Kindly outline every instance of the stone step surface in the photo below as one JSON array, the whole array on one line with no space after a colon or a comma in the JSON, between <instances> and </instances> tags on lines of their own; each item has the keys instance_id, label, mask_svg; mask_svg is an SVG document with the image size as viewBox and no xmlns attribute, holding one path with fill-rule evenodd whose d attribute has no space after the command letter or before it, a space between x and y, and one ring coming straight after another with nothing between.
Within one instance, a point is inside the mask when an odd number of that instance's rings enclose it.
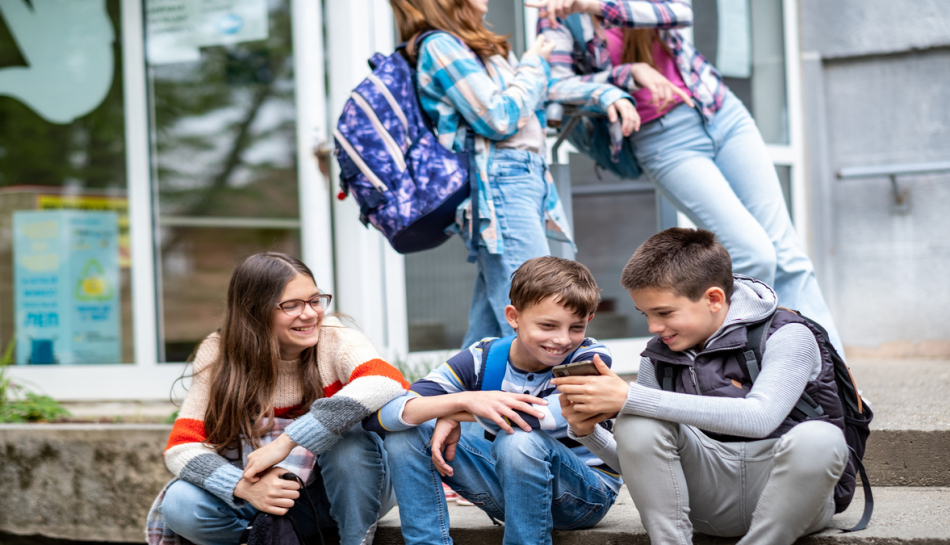
<instances>
[{"instance_id":1,"label":"stone step surface","mask_svg":"<svg viewBox=\"0 0 950 545\"><path fill-rule=\"evenodd\" d=\"M893 544L950 544L950 487L881 487L874 489L875 509L870 525L863 532L843 533L838 529L851 527L860 519L863 509L863 493L859 490L848 510L832 518L832 528L796 541L801 545L870 544L876 545ZM570 531L554 531L553 541L557 545L648 545L650 541L625 486L615 505L601 522L591 529ZM496 545L502 542L503 528L493 526L488 517L478 507L457 505L450 501L451 535L456 543L468 545ZM404 543L401 535L398 509L394 510L381 521L374 541L375 545L398 545ZM697 534L693 541L698 544L736 544L736 539L714 538Z\"/></svg>"},{"instance_id":2,"label":"stone step surface","mask_svg":"<svg viewBox=\"0 0 950 545\"><path fill-rule=\"evenodd\" d=\"M947 409L947 393L950 389L950 360L857 360L850 362L852 373L859 388L875 412L865 460L870 482L877 486L950 486L950 413Z\"/></svg>"}]
</instances>

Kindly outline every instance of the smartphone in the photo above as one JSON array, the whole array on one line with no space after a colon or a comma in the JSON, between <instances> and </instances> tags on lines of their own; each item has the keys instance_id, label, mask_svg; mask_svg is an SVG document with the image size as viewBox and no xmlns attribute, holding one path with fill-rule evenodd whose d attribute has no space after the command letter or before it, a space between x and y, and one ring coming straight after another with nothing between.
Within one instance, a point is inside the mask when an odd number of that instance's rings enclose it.
<instances>
[{"instance_id":1,"label":"smartphone","mask_svg":"<svg viewBox=\"0 0 950 545\"><path fill-rule=\"evenodd\" d=\"M558 366L553 368L554 377L577 376L583 376L600 375L593 361L581 361Z\"/></svg>"}]
</instances>

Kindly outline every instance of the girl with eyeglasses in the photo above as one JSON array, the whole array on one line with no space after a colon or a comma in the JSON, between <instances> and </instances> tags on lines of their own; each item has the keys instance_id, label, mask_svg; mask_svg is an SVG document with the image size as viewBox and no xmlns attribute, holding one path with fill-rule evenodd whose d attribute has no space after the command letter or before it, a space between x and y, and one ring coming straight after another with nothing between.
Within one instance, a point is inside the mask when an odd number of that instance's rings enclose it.
<instances>
[{"instance_id":1,"label":"girl with eyeglasses","mask_svg":"<svg viewBox=\"0 0 950 545\"><path fill-rule=\"evenodd\" d=\"M320 291L309 268L299 260L279 252L252 255L236 268L230 281L223 327L203 340L194 357L193 382L177 418L164 454L167 467L177 478L161 493L149 516L149 543L160 543L175 534L199 545L234 545L257 512L292 516L304 534L315 535L320 528L337 527L342 545L372 542L377 520L395 505L383 443L377 435L364 431L360 422L409 388L399 371L382 360L366 336L325 313L333 297ZM280 477L290 469L309 483L304 491L314 503L302 501L299 482Z\"/></svg>"}]
</instances>

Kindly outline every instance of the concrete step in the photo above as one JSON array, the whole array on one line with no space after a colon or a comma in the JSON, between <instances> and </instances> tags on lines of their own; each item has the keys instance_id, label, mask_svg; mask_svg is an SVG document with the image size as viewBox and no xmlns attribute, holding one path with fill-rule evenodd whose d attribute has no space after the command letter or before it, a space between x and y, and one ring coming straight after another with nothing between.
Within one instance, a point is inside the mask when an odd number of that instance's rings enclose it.
<instances>
[{"instance_id":1,"label":"concrete step","mask_svg":"<svg viewBox=\"0 0 950 545\"><path fill-rule=\"evenodd\" d=\"M870 544L877 545L893 544L950 544L950 488L922 487L883 487L874 489L875 507L874 515L867 529L853 533L842 533L836 529L830 529L796 541L802 545ZM555 531L553 536L555 545L646 545L650 542L625 486L615 505L604 520L591 529L571 531ZM482 511L473 506L460 506L450 503L451 534L456 543L468 545L496 545L502 542L503 528L494 526ZM378 545L395 545L404 543L400 532L398 511L394 510L381 521L374 543ZM835 528L847 528L853 526L860 518L863 508L863 494L859 490L850 508L845 512L834 517L831 524ZM734 544L737 539L713 538L696 534L694 541L698 544Z\"/></svg>"},{"instance_id":2,"label":"concrete step","mask_svg":"<svg viewBox=\"0 0 950 545\"><path fill-rule=\"evenodd\" d=\"M875 413L865 459L865 465L872 484L878 486L950 486L950 416L946 404L946 392L950 390L950 360L855 360L850 363L855 380Z\"/></svg>"}]
</instances>

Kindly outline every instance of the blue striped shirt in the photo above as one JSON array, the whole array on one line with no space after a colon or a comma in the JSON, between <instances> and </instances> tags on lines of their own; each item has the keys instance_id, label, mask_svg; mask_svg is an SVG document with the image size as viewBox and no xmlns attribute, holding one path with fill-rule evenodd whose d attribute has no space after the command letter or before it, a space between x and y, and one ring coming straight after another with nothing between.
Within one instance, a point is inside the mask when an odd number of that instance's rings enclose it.
<instances>
[{"instance_id":1,"label":"blue striped shirt","mask_svg":"<svg viewBox=\"0 0 950 545\"><path fill-rule=\"evenodd\" d=\"M368 430L380 432L405 430L415 426L402 418L406 403L415 397L425 397L479 390L483 371L483 347L494 339L487 338L460 352L419 380L412 384L408 393L391 401L378 411L375 420L370 418L365 422ZM546 400L548 405L534 405L545 417L540 419L522 412L518 413L533 429L542 431L569 447L571 451L587 465L597 469L606 484L616 491L622 482L618 472L606 467L603 462L584 446L568 437L568 423L562 414L559 398L560 394L551 382L553 375L550 369L537 372L524 371L514 366L509 357L500 391L532 395ZM592 338L585 338L581 344L563 363L591 360L596 353L608 367L613 363L609 348ZM492 421L477 417L477 421L490 433L497 434L501 429Z\"/></svg>"}]
</instances>

